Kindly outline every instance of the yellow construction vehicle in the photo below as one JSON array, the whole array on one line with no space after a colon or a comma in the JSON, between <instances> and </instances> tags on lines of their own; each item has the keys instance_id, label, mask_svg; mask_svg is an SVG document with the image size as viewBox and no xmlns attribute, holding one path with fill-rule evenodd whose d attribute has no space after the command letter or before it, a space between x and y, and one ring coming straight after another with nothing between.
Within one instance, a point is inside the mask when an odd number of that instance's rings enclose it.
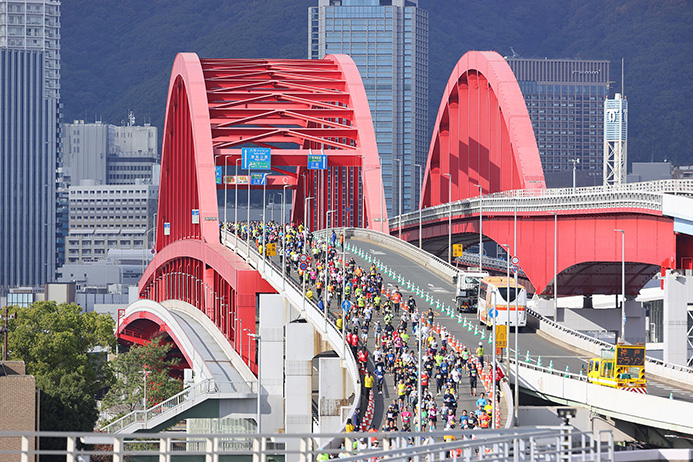
<instances>
[{"instance_id":1,"label":"yellow construction vehicle","mask_svg":"<svg viewBox=\"0 0 693 462\"><path fill-rule=\"evenodd\" d=\"M614 347L602 349L600 358L592 358L589 363L588 374L588 381L599 385L641 393L647 394L647 384L645 374L645 346L641 344L635 345L626 345L618 344Z\"/></svg>"}]
</instances>

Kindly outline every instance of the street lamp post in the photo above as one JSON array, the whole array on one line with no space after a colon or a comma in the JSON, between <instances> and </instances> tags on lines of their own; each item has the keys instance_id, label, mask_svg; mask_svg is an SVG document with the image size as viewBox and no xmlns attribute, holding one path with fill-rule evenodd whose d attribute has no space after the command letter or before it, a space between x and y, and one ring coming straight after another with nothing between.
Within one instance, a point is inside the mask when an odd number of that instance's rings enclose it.
<instances>
[{"instance_id":1,"label":"street lamp post","mask_svg":"<svg viewBox=\"0 0 693 462\"><path fill-rule=\"evenodd\" d=\"M506 263L507 267L506 272L507 285L506 290L507 290L506 305L506 343L509 332L509 322L511 306L510 291L510 261L511 257L510 252L510 246L507 244L499 244L506 249L507 253L506 258L507 262ZM507 358L508 356L507 362L508 368L510 363L509 364L510 354L509 349L506 345ZM517 297L517 292L514 296Z\"/></svg>"},{"instance_id":2,"label":"street lamp post","mask_svg":"<svg viewBox=\"0 0 693 462\"><path fill-rule=\"evenodd\" d=\"M492 305L496 312L496 315L491 317L493 321L492 328L493 343L492 347L493 351L492 362L492 382L491 386L492 412L492 417L491 421L493 430L496 428L496 421L495 417L496 413L496 403L497 399L496 392L496 370L497 366L496 359L496 323L498 315L498 308L497 304L496 291L492 292L493 301Z\"/></svg>"},{"instance_id":3,"label":"street lamp post","mask_svg":"<svg viewBox=\"0 0 693 462\"><path fill-rule=\"evenodd\" d=\"M483 231L482 233L483 225L483 217L482 204L483 186L476 184L472 186L479 187L479 248L479 271L482 272L483 270L482 262L483 246Z\"/></svg>"},{"instance_id":4,"label":"street lamp post","mask_svg":"<svg viewBox=\"0 0 693 462\"><path fill-rule=\"evenodd\" d=\"M236 242L236 248L238 245L238 187L238 164L243 160L240 158L235 160L235 176L234 181L235 191L234 198L235 202L234 223L234 231Z\"/></svg>"},{"instance_id":5,"label":"street lamp post","mask_svg":"<svg viewBox=\"0 0 693 462\"><path fill-rule=\"evenodd\" d=\"M514 398L514 414L515 426L519 426L518 420L519 416L519 344L518 338L519 336L519 317L517 289L517 283L518 275L515 273L516 298L515 309L515 334L514 338L515 356L515 375ZM513 246L515 255L517 255L517 196L514 199L514 242Z\"/></svg>"},{"instance_id":6,"label":"street lamp post","mask_svg":"<svg viewBox=\"0 0 693 462\"><path fill-rule=\"evenodd\" d=\"M309 201L313 200L315 198L314 196L310 196L305 199L304 210L304 222L303 224L304 228L310 229L308 226L308 207Z\"/></svg>"},{"instance_id":7,"label":"street lamp post","mask_svg":"<svg viewBox=\"0 0 693 462\"><path fill-rule=\"evenodd\" d=\"M249 345L250 343L250 338L254 338L256 342L257 350L256 362L257 368L257 376L258 380L257 385L257 410L256 408L257 432L258 434L262 433L261 420L261 398L262 394L261 377L261 367L260 363L261 351L262 340L260 334L253 334L249 332L248 334L249 338Z\"/></svg>"},{"instance_id":8,"label":"street lamp post","mask_svg":"<svg viewBox=\"0 0 693 462\"><path fill-rule=\"evenodd\" d=\"M625 285L625 231L621 229L616 229L613 231L621 233L622 249L622 277L621 316L621 337L620 341L625 344L625 326L626 322L625 305L626 300Z\"/></svg>"},{"instance_id":9,"label":"street lamp post","mask_svg":"<svg viewBox=\"0 0 693 462\"><path fill-rule=\"evenodd\" d=\"M247 213L247 255L249 258L250 250L250 236L251 232L250 221L250 216L251 194L251 189L252 177L251 170L252 169L248 168L248 187L247 208L248 206Z\"/></svg>"},{"instance_id":10,"label":"street lamp post","mask_svg":"<svg viewBox=\"0 0 693 462\"><path fill-rule=\"evenodd\" d=\"M558 324L558 320L557 316L558 312L557 299L557 242L557 213L553 211L554 219L554 288L554 322Z\"/></svg>"},{"instance_id":11,"label":"street lamp post","mask_svg":"<svg viewBox=\"0 0 693 462\"><path fill-rule=\"evenodd\" d=\"M580 164L580 160L581 159L577 158L575 159L571 159L569 160L573 165L572 171L573 175L572 180L573 178L573 193L575 193L576 187L576 165Z\"/></svg>"},{"instance_id":12,"label":"street lamp post","mask_svg":"<svg viewBox=\"0 0 693 462\"><path fill-rule=\"evenodd\" d=\"M452 258L452 250L451 235L452 233L451 228L452 208L452 204L451 191L452 181L451 174L447 173L440 174L448 178L448 201L449 209L448 232L448 263L451 264Z\"/></svg>"},{"instance_id":13,"label":"street lamp post","mask_svg":"<svg viewBox=\"0 0 693 462\"><path fill-rule=\"evenodd\" d=\"M420 202L419 204L419 247L421 250L422 246L422 210ZM419 189L423 188L422 187L422 173L423 173L421 164L415 164L415 168L418 167L420 172L419 179L420 177L419 185Z\"/></svg>"},{"instance_id":14,"label":"street lamp post","mask_svg":"<svg viewBox=\"0 0 693 462\"><path fill-rule=\"evenodd\" d=\"M264 177L262 181L263 185L263 195L262 218L262 254L263 268L265 268L266 262L266 256L267 252L266 231L267 227L266 222L266 191L267 175L263 174Z\"/></svg>"},{"instance_id":15,"label":"street lamp post","mask_svg":"<svg viewBox=\"0 0 693 462\"><path fill-rule=\"evenodd\" d=\"M327 322L327 309L328 293L327 289L328 285L328 280L329 268L328 263L329 247L328 243L327 232L325 232L325 265L324 269L325 273L323 290L324 294L324 304L323 309L325 322ZM333 222L335 221L335 217L336 210L326 210L326 218L325 229L327 230L329 227L329 216L331 212L333 215Z\"/></svg>"},{"instance_id":16,"label":"street lamp post","mask_svg":"<svg viewBox=\"0 0 693 462\"><path fill-rule=\"evenodd\" d=\"M228 159L228 156L225 156L224 169L224 171L222 177L222 181L224 185L224 222L225 228L227 225L227 201L228 185L226 181L226 177L228 173L228 167L227 163Z\"/></svg>"},{"instance_id":17,"label":"street lamp post","mask_svg":"<svg viewBox=\"0 0 693 462\"><path fill-rule=\"evenodd\" d=\"M282 256L281 260L282 268L282 274L284 274L286 266L285 262L286 258L286 231L285 206L285 200L286 188L290 186L288 184L283 186L282 197L282 205L281 209L282 219ZM286 278L283 276L282 282L284 288L286 283Z\"/></svg>"}]
</instances>

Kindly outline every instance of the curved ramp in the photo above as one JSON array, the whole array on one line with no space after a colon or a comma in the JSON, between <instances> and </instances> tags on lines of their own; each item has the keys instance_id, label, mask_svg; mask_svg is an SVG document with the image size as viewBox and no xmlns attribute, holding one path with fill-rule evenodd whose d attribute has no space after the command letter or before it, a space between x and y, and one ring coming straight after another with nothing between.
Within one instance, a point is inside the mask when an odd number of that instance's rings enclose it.
<instances>
[{"instance_id":1,"label":"curved ramp","mask_svg":"<svg viewBox=\"0 0 693 462\"><path fill-rule=\"evenodd\" d=\"M239 416L254 417L255 409L257 382L253 374L209 318L190 304L177 300L169 300L159 303L149 300L139 300L128 307L118 324L117 335L122 339L124 333L138 331L138 324L157 323L159 335L168 335L176 345L193 371L194 383L175 396L146 410L131 413L103 428L106 432L134 432L144 430L160 430L184 418L196 416L195 409L204 404L204 417L220 417L230 411Z\"/></svg>"}]
</instances>

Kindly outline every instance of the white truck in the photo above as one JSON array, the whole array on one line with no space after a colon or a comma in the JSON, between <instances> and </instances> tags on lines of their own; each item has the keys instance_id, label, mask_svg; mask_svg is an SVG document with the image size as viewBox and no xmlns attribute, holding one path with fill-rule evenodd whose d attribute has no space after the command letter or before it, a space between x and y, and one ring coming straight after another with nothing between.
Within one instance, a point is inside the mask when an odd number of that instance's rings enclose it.
<instances>
[{"instance_id":1,"label":"white truck","mask_svg":"<svg viewBox=\"0 0 693 462\"><path fill-rule=\"evenodd\" d=\"M479 282L484 278L489 276L488 272L478 271L478 268L471 268L465 271L460 271L457 276L456 304L458 312L476 312L478 304Z\"/></svg>"}]
</instances>

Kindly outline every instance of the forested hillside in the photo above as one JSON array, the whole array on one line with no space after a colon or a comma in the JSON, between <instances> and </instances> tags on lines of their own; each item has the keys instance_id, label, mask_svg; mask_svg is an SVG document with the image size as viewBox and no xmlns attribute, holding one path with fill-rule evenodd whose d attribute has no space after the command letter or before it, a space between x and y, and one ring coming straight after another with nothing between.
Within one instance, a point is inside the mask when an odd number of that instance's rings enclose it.
<instances>
[{"instance_id":1,"label":"forested hillside","mask_svg":"<svg viewBox=\"0 0 693 462\"><path fill-rule=\"evenodd\" d=\"M443 87L456 60L467 50L494 50L504 55L516 54L521 57L608 59L612 61L611 69L614 91L620 91L620 59L625 58L625 92L629 100L629 160L670 159L679 164L693 163L693 87L691 83L693 47L693 10L687 0L487 0L483 2L468 0L420 0L420 6L429 11L430 49L430 119L435 118ZM305 58L307 54L307 10L317 0L208 0L204 1L164 0L70 0L62 3L62 97L65 109L65 121L98 117L107 122L118 123L125 118L129 109L134 110L139 124L144 116L162 128L169 73L175 56L179 51L193 51L204 57L264 57Z\"/></svg>"}]
</instances>

